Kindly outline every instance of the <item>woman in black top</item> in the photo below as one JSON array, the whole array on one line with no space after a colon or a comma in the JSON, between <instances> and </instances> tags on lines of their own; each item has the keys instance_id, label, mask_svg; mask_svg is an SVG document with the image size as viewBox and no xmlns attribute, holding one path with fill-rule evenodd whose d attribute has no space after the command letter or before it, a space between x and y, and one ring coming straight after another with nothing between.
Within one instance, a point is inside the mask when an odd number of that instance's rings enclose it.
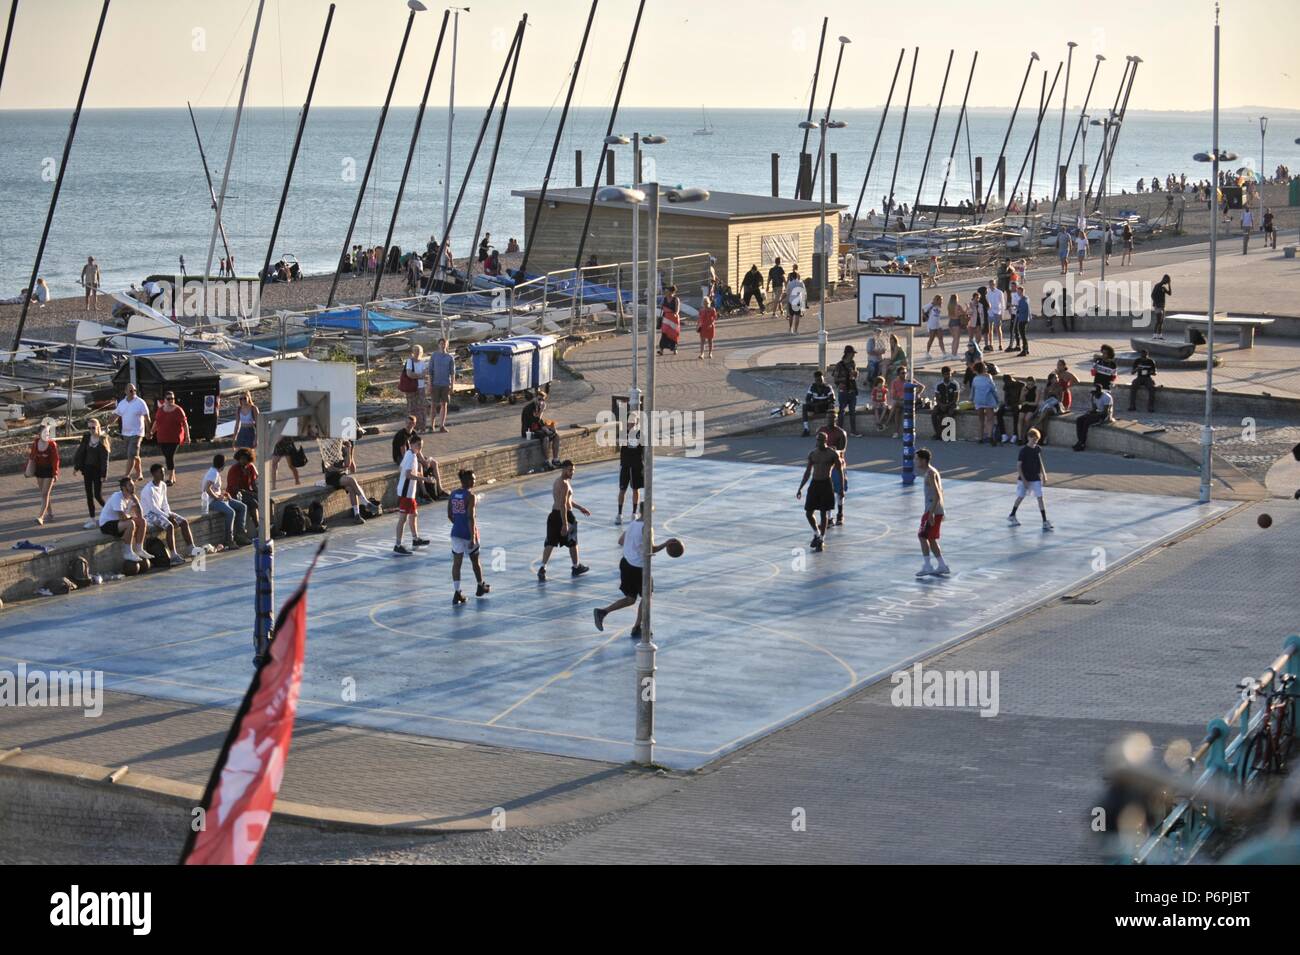
<instances>
[{"instance_id":1,"label":"woman in black top","mask_svg":"<svg viewBox=\"0 0 1300 955\"><path fill-rule=\"evenodd\" d=\"M74 472L82 473L89 518L85 526L90 529L97 524L96 504L103 507L102 482L107 477L111 447L110 437L101 431L100 422L96 419L92 418L78 448L75 453L73 463Z\"/></svg>"}]
</instances>

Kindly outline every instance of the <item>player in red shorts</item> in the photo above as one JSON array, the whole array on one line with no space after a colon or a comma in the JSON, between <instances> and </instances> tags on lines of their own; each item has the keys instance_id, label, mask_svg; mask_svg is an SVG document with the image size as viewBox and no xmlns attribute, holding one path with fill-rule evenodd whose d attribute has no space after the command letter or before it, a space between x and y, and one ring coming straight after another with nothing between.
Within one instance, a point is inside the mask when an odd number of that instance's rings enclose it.
<instances>
[{"instance_id":1,"label":"player in red shorts","mask_svg":"<svg viewBox=\"0 0 1300 955\"><path fill-rule=\"evenodd\" d=\"M413 551L403 546L402 542L404 529L409 519L413 547L427 546L431 541L419 537L418 526L418 506L416 500L417 489L421 483L423 473L421 453L422 439L418 433L412 435L408 441L408 448L402 459L397 488L399 500L399 517L396 529L396 541L393 553L400 555L410 555Z\"/></svg>"},{"instance_id":2,"label":"player in red shorts","mask_svg":"<svg viewBox=\"0 0 1300 955\"><path fill-rule=\"evenodd\" d=\"M942 483L940 474L931 464L932 455L928 449L923 448L916 451L915 456L918 474L924 481L925 511L922 516L918 535L923 556L923 567L917 572L916 577L937 576L947 576L951 572L942 555L939 540L944 513ZM931 554L936 560L938 565L932 565Z\"/></svg>"}]
</instances>

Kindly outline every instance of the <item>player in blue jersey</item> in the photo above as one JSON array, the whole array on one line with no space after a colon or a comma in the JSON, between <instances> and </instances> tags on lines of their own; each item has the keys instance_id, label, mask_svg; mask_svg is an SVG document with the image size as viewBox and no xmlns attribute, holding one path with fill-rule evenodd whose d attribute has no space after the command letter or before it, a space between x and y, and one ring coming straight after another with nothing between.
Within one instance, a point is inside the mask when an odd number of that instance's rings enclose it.
<instances>
[{"instance_id":1,"label":"player in blue jersey","mask_svg":"<svg viewBox=\"0 0 1300 955\"><path fill-rule=\"evenodd\" d=\"M476 479L472 468L459 471L461 487L451 493L448 502L448 519L451 523L452 577L454 588L453 605L464 604L467 599L462 592L460 579L463 556L468 554L478 586L476 596L482 597L490 592L490 585L485 582L480 561L480 545L477 518L477 497L473 490Z\"/></svg>"}]
</instances>

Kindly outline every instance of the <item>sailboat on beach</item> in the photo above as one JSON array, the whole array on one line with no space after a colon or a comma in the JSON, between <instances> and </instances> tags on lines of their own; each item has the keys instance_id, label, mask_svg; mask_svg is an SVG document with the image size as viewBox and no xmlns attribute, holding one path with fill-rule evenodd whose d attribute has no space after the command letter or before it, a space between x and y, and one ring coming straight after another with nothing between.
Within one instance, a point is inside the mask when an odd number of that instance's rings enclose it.
<instances>
[{"instance_id":1,"label":"sailboat on beach","mask_svg":"<svg viewBox=\"0 0 1300 955\"><path fill-rule=\"evenodd\" d=\"M702 127L694 131L692 135L699 136L710 136L714 134L714 128L703 105L701 106L703 123Z\"/></svg>"}]
</instances>

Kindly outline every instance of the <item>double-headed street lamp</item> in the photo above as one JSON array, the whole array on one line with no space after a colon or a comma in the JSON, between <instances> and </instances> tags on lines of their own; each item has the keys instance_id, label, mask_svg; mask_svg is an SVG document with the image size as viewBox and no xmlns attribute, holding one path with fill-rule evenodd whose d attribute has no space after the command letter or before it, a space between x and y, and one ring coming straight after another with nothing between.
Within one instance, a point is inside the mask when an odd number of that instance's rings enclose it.
<instances>
[{"instance_id":1,"label":"double-headed street lamp","mask_svg":"<svg viewBox=\"0 0 1300 955\"><path fill-rule=\"evenodd\" d=\"M629 409L638 409L640 404L638 338L639 292L639 208L644 199L644 193L639 193L642 198L632 202L632 322L631 326L632 348L632 362L631 383L629 391ZM641 168L640 151L641 145L660 145L668 142L666 137L659 135L644 135L635 132L630 138L622 135L612 135L603 140L606 146L633 145L632 189L636 190L640 183ZM604 201L621 201L616 199Z\"/></svg>"},{"instance_id":2,"label":"double-headed street lamp","mask_svg":"<svg viewBox=\"0 0 1300 955\"><path fill-rule=\"evenodd\" d=\"M711 193L699 188L661 189L656 181L637 189L614 186L603 187L597 194L598 201L630 203L635 210L642 202L648 204L649 222L647 276L647 301L649 308L646 325L646 389L639 421L639 437L644 449L644 491L642 500L643 540L642 546L643 564L640 626L641 638L636 647L636 733L633 759L644 766L653 763L653 739L656 657L657 647L652 641L653 469L655 442L654 411L655 377L655 323L652 318L657 302L658 221L660 196L673 204L707 201Z\"/></svg>"},{"instance_id":3,"label":"double-headed street lamp","mask_svg":"<svg viewBox=\"0 0 1300 955\"><path fill-rule=\"evenodd\" d=\"M821 265L818 277L819 289L819 314L818 359L819 368L824 375L827 365L827 336L825 320L825 307L828 279L828 260L834 241L827 241L826 232L826 177L825 173L826 151L826 134L828 129L844 129L847 124L842 121L835 121L824 117L816 122L803 121L799 123L799 128L807 130L820 129L820 146L819 151L820 163L819 176L821 185L820 200L820 223L818 233L822 243ZM842 43L847 42L846 38L841 38Z\"/></svg>"},{"instance_id":4,"label":"double-headed street lamp","mask_svg":"<svg viewBox=\"0 0 1300 955\"><path fill-rule=\"evenodd\" d=\"M1105 201L1107 192L1106 177L1104 167L1100 185L1100 201L1101 219L1104 233L1102 242L1100 279L1104 286L1106 266L1106 242L1110 237L1111 226L1107 218ZM1102 155L1106 156L1110 130L1119 126L1122 122L1113 113L1109 113L1104 119L1091 119L1089 125L1101 127L1103 134Z\"/></svg>"}]
</instances>

